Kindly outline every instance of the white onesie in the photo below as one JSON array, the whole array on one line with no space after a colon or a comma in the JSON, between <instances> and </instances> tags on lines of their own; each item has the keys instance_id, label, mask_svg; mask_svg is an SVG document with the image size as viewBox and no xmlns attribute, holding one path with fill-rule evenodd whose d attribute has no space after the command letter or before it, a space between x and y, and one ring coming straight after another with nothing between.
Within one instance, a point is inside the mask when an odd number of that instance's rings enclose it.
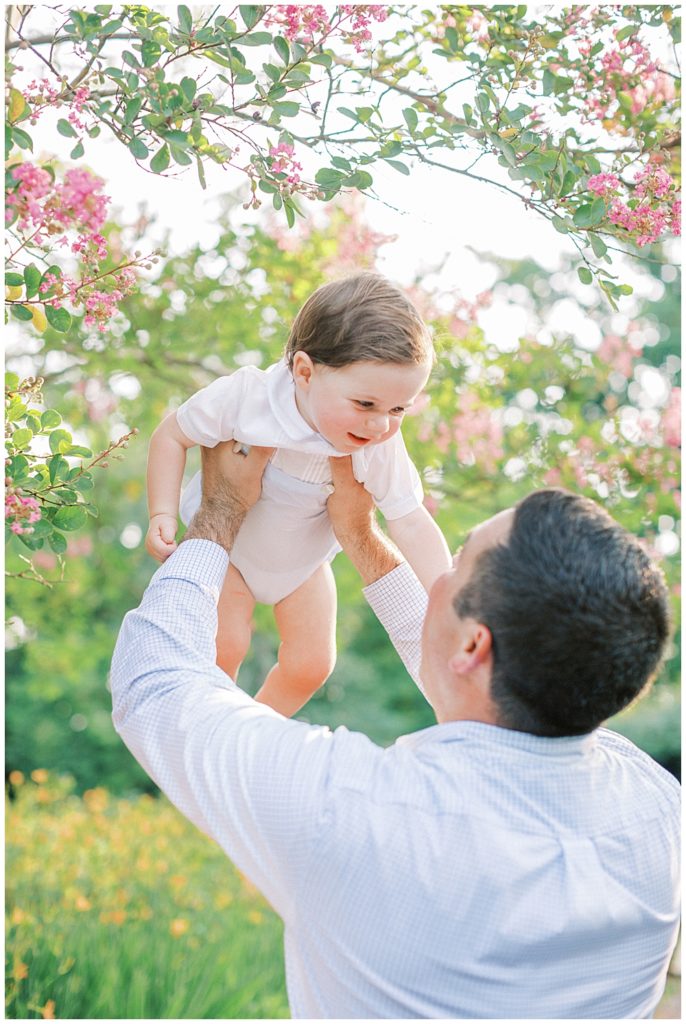
<instances>
[{"instance_id":1,"label":"white onesie","mask_svg":"<svg viewBox=\"0 0 686 1024\"><path fill-rule=\"evenodd\" d=\"M344 456L308 425L297 409L294 380L284 360L263 371L250 365L217 380L191 397L177 410L177 420L183 433L198 445L210 447L232 438L244 444L278 448L264 472L261 497L246 515L231 552L231 561L239 569L257 602L271 605L286 597L340 550L326 508L331 478L328 458ZM422 505L423 491L419 475L409 457L399 431L387 441L352 453L353 476L367 488L386 520L398 519ZM200 505L201 479L198 472L182 493L179 514L187 525Z\"/></svg>"}]
</instances>

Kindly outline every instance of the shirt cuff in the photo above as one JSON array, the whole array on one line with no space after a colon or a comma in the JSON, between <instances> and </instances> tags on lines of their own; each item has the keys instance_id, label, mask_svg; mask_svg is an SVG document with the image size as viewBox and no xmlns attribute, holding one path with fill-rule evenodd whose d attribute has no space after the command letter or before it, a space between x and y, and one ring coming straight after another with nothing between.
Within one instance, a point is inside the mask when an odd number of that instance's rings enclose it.
<instances>
[{"instance_id":1,"label":"shirt cuff","mask_svg":"<svg viewBox=\"0 0 686 1024\"><path fill-rule=\"evenodd\" d=\"M419 610L425 608L427 601L426 592L408 563L404 562L384 576L363 589L364 595L370 606L380 620L385 623L390 619L399 624L408 618L415 619Z\"/></svg>"},{"instance_id":2,"label":"shirt cuff","mask_svg":"<svg viewBox=\"0 0 686 1024\"><path fill-rule=\"evenodd\" d=\"M157 571L153 578L153 582L169 579L180 579L198 584L210 590L216 603L222 588L229 563L228 554L222 547L212 541L201 539L191 539L182 542Z\"/></svg>"}]
</instances>

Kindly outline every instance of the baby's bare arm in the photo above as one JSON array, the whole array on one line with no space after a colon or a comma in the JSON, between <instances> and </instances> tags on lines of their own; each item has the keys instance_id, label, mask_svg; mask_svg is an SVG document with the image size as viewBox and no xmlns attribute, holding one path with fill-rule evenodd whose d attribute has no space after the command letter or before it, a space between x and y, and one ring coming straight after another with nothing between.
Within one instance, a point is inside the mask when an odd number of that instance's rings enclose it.
<instances>
[{"instance_id":1,"label":"baby's bare arm","mask_svg":"<svg viewBox=\"0 0 686 1024\"><path fill-rule=\"evenodd\" d=\"M392 539L405 557L424 587L428 592L437 578L451 567L451 556L443 534L423 505L412 512L400 518L387 521L387 529Z\"/></svg>"},{"instance_id":2,"label":"baby's bare arm","mask_svg":"<svg viewBox=\"0 0 686 1024\"><path fill-rule=\"evenodd\" d=\"M160 424L153 433L149 446L147 478L148 505L150 522L146 540L146 547L149 553L159 561L164 561L176 547L175 539L180 491L186 460L186 451L195 444L183 433L178 425L175 412L171 412Z\"/></svg>"}]
</instances>

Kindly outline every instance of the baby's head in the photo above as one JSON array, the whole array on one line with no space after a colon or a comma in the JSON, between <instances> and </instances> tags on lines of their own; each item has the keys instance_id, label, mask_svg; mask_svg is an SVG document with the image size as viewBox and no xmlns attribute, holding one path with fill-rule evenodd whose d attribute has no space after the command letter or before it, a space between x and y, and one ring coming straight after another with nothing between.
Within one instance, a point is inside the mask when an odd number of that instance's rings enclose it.
<instances>
[{"instance_id":1,"label":"baby's head","mask_svg":"<svg viewBox=\"0 0 686 1024\"><path fill-rule=\"evenodd\" d=\"M429 330L406 295L382 276L371 272L364 272L321 286L309 297L296 316L286 345L285 356L289 366L293 370L293 357L297 351L305 352L313 362L333 368L338 368L365 361L400 364L407 363L419 364L433 361L433 347Z\"/></svg>"},{"instance_id":2,"label":"baby's head","mask_svg":"<svg viewBox=\"0 0 686 1024\"><path fill-rule=\"evenodd\" d=\"M430 333L409 299L382 276L372 273L362 273L321 287L306 301L295 320L286 347L285 357L293 375L297 407L305 420L339 452L346 453L390 439L400 427L404 415L426 384L434 356Z\"/></svg>"}]
</instances>

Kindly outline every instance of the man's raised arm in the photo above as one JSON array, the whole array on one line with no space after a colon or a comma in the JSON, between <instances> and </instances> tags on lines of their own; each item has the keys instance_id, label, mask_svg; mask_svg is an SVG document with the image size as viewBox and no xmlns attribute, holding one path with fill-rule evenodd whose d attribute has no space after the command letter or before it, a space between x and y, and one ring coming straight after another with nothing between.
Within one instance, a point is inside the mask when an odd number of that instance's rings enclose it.
<instances>
[{"instance_id":1,"label":"man's raised arm","mask_svg":"<svg viewBox=\"0 0 686 1024\"><path fill-rule=\"evenodd\" d=\"M379 527L372 497L354 478L351 459L347 457L330 458L333 486L333 492L328 500L327 506L337 540L359 573L365 586L364 594L371 607L386 630L408 672L423 693L424 692L419 673L421 658L421 634L427 603L426 591L398 550Z\"/></svg>"}]
</instances>

